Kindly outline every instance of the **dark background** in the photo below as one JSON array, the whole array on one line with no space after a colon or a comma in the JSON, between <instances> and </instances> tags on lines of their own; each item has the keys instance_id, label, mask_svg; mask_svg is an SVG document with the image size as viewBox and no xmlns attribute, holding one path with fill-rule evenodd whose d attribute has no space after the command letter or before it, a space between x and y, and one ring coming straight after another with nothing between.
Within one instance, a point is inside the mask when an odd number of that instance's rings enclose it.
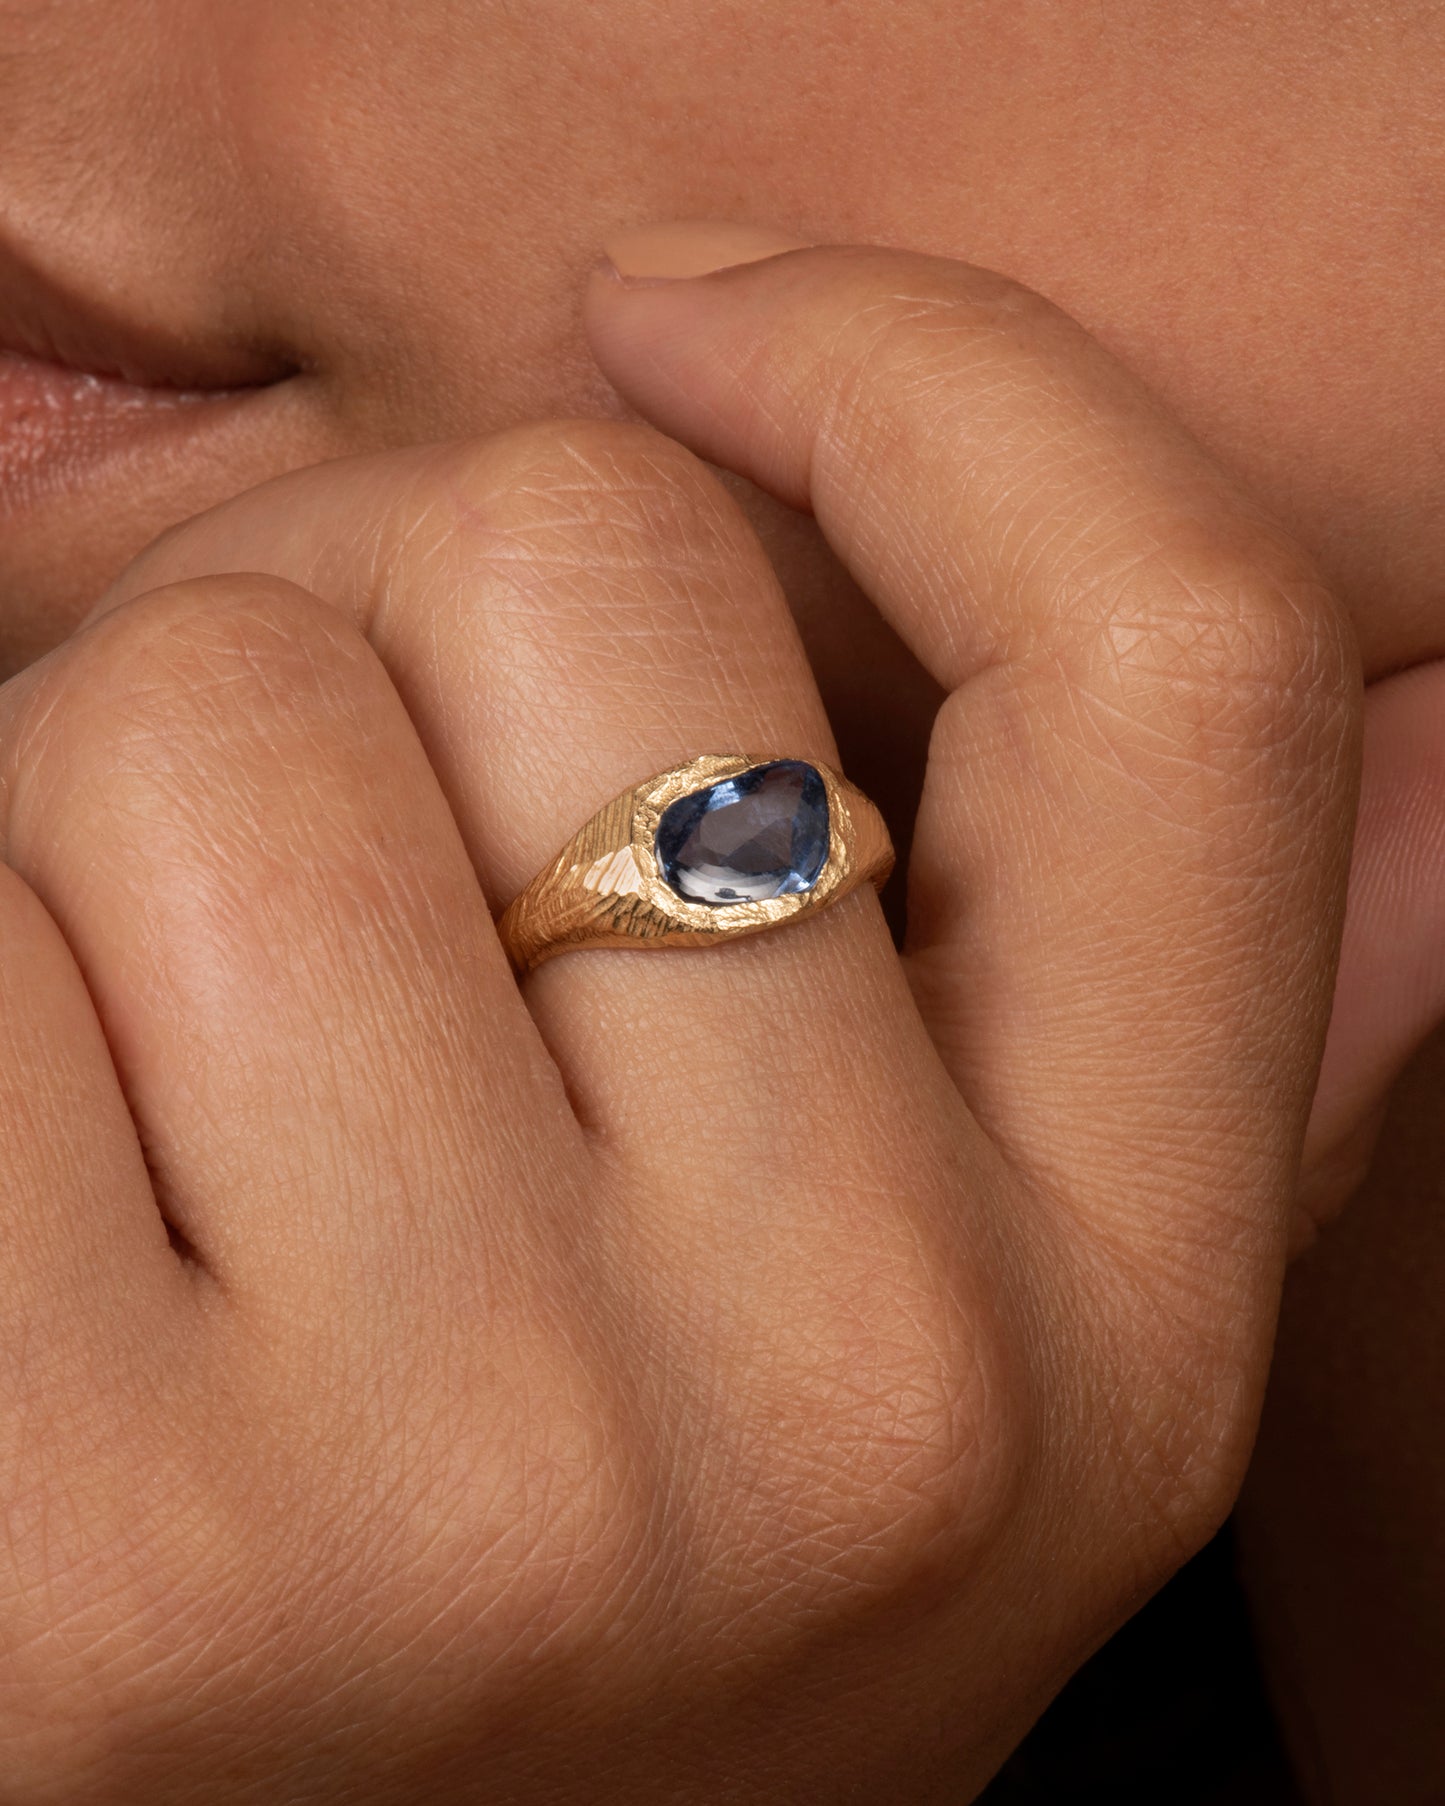
<instances>
[{"instance_id":1,"label":"dark background","mask_svg":"<svg viewBox=\"0 0 1445 1806\"><path fill-rule=\"evenodd\" d=\"M1069 1806L1072 1802L1108 1801L1110 1806L1303 1806L1280 1746L1259 1674L1245 1604L1236 1578L1233 1537L1227 1527L1085 1666L1057 1699L981 1799L981 1806Z\"/></svg>"}]
</instances>

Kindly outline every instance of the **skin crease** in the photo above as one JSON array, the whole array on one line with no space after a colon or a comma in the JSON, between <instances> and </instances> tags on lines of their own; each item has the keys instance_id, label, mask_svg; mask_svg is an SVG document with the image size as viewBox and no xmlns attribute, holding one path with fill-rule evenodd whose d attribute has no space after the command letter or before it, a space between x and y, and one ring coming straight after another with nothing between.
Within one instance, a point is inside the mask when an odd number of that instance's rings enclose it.
<instances>
[{"instance_id":1,"label":"skin crease","mask_svg":"<svg viewBox=\"0 0 1445 1806\"><path fill-rule=\"evenodd\" d=\"M1350 606L1373 679L1445 652L1439 422L1445 409L1441 208L1445 155L1435 80L1445 29L1430 6L1005 5L805 0L763 14L747 4L550 0L515 6L100 0L0 0L0 237L28 248L59 286L191 336L229 335L299 369L193 450L114 456L81 493L31 494L0 522L0 654L13 672L61 639L126 559L163 527L274 473L328 457L569 413L624 413L588 356L577 313L582 277L614 225L687 216L764 220L818 239L900 243L990 266L1043 290L1123 358L1305 540ZM1310 1256L1287 1316L1281 1387L1245 1520L1256 1597L1301 1763L1332 1802L1437 1798L1440 1650L1428 1644L1409 1665L1377 1660L1394 1624L1445 1624L1440 1563L1401 1562L1372 1505L1408 1473L1411 1522L1438 1524L1445 1474L1435 1422L1442 1354L1425 1330L1445 1256L1423 1188L1445 1162L1436 1059L1404 1089L1369 1207ZM933 693L800 519L739 486L800 617L850 772L885 804L908 791ZM1353 1452L1326 1513L1311 1510L1309 1447L1335 1438ZM1393 1346L1421 1350L1406 1389L1385 1357ZM1341 1336L1383 1351L1367 1364L1340 1358Z\"/></svg>"}]
</instances>

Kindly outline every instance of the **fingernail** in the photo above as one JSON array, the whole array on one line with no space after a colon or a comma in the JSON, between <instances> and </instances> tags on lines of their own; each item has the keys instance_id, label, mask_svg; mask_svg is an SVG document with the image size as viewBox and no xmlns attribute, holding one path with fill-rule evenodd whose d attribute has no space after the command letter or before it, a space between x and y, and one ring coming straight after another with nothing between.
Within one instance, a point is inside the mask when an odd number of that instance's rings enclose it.
<instances>
[{"instance_id":1,"label":"fingernail","mask_svg":"<svg viewBox=\"0 0 1445 1806\"><path fill-rule=\"evenodd\" d=\"M616 231L604 241L604 252L614 274L625 283L643 283L692 277L759 260L793 249L806 248L810 241L771 228L712 221L687 221L635 227Z\"/></svg>"}]
</instances>

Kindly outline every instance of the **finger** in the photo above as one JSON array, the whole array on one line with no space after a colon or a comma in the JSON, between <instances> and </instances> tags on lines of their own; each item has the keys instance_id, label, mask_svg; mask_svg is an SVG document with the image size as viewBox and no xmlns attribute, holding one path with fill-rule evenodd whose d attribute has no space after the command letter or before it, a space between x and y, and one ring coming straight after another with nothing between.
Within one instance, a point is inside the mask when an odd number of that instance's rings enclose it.
<instances>
[{"instance_id":1,"label":"finger","mask_svg":"<svg viewBox=\"0 0 1445 1806\"><path fill-rule=\"evenodd\" d=\"M1373 685L1366 693L1363 781L1340 966L1326 1048L1306 1145L1301 1235L1339 1209L1363 1176L1390 1086L1409 1058L1445 1017L1445 668L1435 662Z\"/></svg>"},{"instance_id":2,"label":"finger","mask_svg":"<svg viewBox=\"0 0 1445 1806\"><path fill-rule=\"evenodd\" d=\"M706 750L775 749L831 759L832 736L775 577L737 507L693 459L646 429L580 420L520 429L483 442L345 461L274 481L171 532L129 570L100 606L111 609L142 589L216 570L264 570L303 584L348 613L368 634L406 704L497 912L591 813L640 778ZM551 1042L588 1120L624 1120L657 1088L657 1075L708 1050L706 1071L728 1046L759 1090L767 1073L786 1074L801 1043L752 1002L750 985L733 977L743 960L788 979L796 1010L816 1012L806 1045L824 1045L830 1007L876 1011L872 986L897 981L870 898L847 902L849 946L868 949L860 971L808 949L832 944L839 926L820 916L802 947L739 946L724 964L664 961L640 974L636 959L567 961L533 988L534 1009L614 972L614 1005L577 1006ZM647 1038L619 1060L616 1035L645 1013ZM637 1000L637 984L659 989L647 1011ZM567 1050L585 1039L594 1052L572 1060Z\"/></svg>"},{"instance_id":3,"label":"finger","mask_svg":"<svg viewBox=\"0 0 1445 1806\"><path fill-rule=\"evenodd\" d=\"M691 455L643 427L572 421L518 430L478 444L401 453L296 474L185 526L152 550L119 589L213 568L269 568L301 579L364 624L416 726L497 912L594 812L639 779L711 749L830 759L831 735L776 579L736 505ZM623 1268L679 1295L674 1321L684 1338L712 1333L718 1295L748 1299L815 1353L836 1328L837 1250L867 1291L880 1273L910 1270L926 1240L917 1218L957 1210L952 1183L963 1146L989 1152L949 1086L917 1015L875 899L867 889L794 926L704 953L579 952L541 967L527 983L527 1001L605 1169L616 1180L599 1215L626 1246ZM759 1352L751 1308L739 1319L737 1359L717 1357L736 1383ZM890 1193L906 1194L911 1222L882 1204Z\"/></svg>"},{"instance_id":4,"label":"finger","mask_svg":"<svg viewBox=\"0 0 1445 1806\"><path fill-rule=\"evenodd\" d=\"M24 1425L27 1405L42 1391L79 1384L88 1401L109 1391L113 1378L176 1328L187 1289L151 1189L142 1150L90 995L70 949L35 893L7 865L0 866L0 1218L4 1271L0 1291L0 1351L7 1428ZM25 1490L17 1472L26 1451L6 1443L7 1510Z\"/></svg>"},{"instance_id":5,"label":"finger","mask_svg":"<svg viewBox=\"0 0 1445 1806\"><path fill-rule=\"evenodd\" d=\"M1255 510L1137 384L1066 316L1004 278L945 260L863 248L803 249L688 281L650 280L624 240L618 254L641 280L595 273L587 297L587 327L604 372L649 419L708 457L812 512L852 573L949 693L937 725L911 875L909 948L920 1001L963 1091L1002 1144L1115 1245L1236 1248L1262 1299L1259 1233L1278 1244L1321 1043L1351 806L1354 657L1342 620L1303 554Z\"/></svg>"},{"instance_id":6,"label":"finger","mask_svg":"<svg viewBox=\"0 0 1445 1806\"><path fill-rule=\"evenodd\" d=\"M447 1257L476 1238L479 1195L517 1205L525 1188L517 1125L532 1123L557 1156L572 1120L499 951L482 894L406 713L369 646L335 611L274 580L242 577L175 586L106 616L0 692L0 738L9 772L0 827L7 858L46 902L75 952L102 1017L170 1222L220 1284L282 1313L337 1302L337 1334L359 1319L350 1305L361 1288L375 1309L382 1288L428 1260L468 1273L475 1260Z\"/></svg>"}]
</instances>

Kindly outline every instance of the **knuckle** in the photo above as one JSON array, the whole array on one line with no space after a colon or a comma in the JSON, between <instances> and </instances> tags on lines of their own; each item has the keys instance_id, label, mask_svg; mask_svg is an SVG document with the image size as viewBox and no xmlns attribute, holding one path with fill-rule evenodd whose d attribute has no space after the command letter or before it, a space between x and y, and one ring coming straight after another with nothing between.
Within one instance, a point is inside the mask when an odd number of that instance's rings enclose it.
<instances>
[{"instance_id":1,"label":"knuckle","mask_svg":"<svg viewBox=\"0 0 1445 1806\"><path fill-rule=\"evenodd\" d=\"M1105 1469L1111 1478L1110 1514L1114 1521L1134 1526L1139 1558L1155 1580L1192 1557L1218 1530L1233 1507L1244 1477L1255 1414L1243 1384L1217 1375L1181 1390L1177 1382L1161 1385L1158 1399L1169 1401L1166 1410L1132 1393L1127 1428L1119 1425Z\"/></svg>"},{"instance_id":2,"label":"knuckle","mask_svg":"<svg viewBox=\"0 0 1445 1806\"><path fill-rule=\"evenodd\" d=\"M727 699L746 686L760 644L773 647L805 679L776 577L740 506L691 452L647 427L585 419L528 425L476 445L447 448L406 507L429 521L422 535L407 535L405 556L429 561L427 591L457 633L491 648L490 672L518 709L563 681L582 702L605 697L610 713L637 686L655 713L661 675L675 673L695 698L701 688Z\"/></svg>"},{"instance_id":3,"label":"knuckle","mask_svg":"<svg viewBox=\"0 0 1445 1806\"><path fill-rule=\"evenodd\" d=\"M1134 518L1103 535L1095 559L1058 596L1059 653L1078 689L1125 713L1167 752L1182 752L1206 765L1238 752L1252 761L1262 754L1311 757L1336 743L1354 707L1358 685L1353 646L1342 612L1304 556L1282 537L1248 520L1217 518L1208 522L1173 519L1162 526Z\"/></svg>"},{"instance_id":4,"label":"knuckle","mask_svg":"<svg viewBox=\"0 0 1445 1806\"><path fill-rule=\"evenodd\" d=\"M626 571L670 558L685 562L702 556L722 537L732 546L742 517L721 483L692 452L647 425L580 419L537 423L515 428L476 448L461 448L452 472L459 525L498 529L523 538L530 556L545 560L548 551L565 564L587 563Z\"/></svg>"},{"instance_id":5,"label":"knuckle","mask_svg":"<svg viewBox=\"0 0 1445 1806\"><path fill-rule=\"evenodd\" d=\"M1226 484L1186 441L1162 440L1158 467L1144 465L1099 427L1092 402L1101 398L1106 421L1116 409L1155 411L1124 372L1079 323L1037 291L989 271L920 260L903 265L865 250L848 311L815 350L829 372L829 412L819 436L813 481L850 487L922 438L963 490L974 477L991 501L988 541L1000 566L987 580L1048 593L1049 609L1038 629L998 647L999 662L1050 659L1080 686L1170 736L1285 747L1303 726L1335 727L1353 706L1358 684L1354 644L1346 616L1303 550L1261 510ZM957 576L966 585L976 581L968 553ZM979 521L967 512L966 540Z\"/></svg>"},{"instance_id":6,"label":"knuckle","mask_svg":"<svg viewBox=\"0 0 1445 1806\"><path fill-rule=\"evenodd\" d=\"M1263 1378L1256 1314L1247 1295L1222 1308L1212 1286L1182 1283L1166 1257L1155 1270L1136 1262L1131 1271L1115 1268L1110 1328L1096 1350L1093 1439L1107 1496L1104 1507L1114 1521L1134 1525L1140 1560L1157 1576L1192 1556L1218 1528L1234 1504L1249 1459Z\"/></svg>"},{"instance_id":7,"label":"knuckle","mask_svg":"<svg viewBox=\"0 0 1445 1806\"><path fill-rule=\"evenodd\" d=\"M283 1361L268 1411L294 1446L315 1448L308 1489L316 1530L302 1523L284 1541L297 1550L333 1547L337 1559L309 1569L305 1584L341 1614L357 1596L369 1601L364 1633L391 1647L403 1643L429 1650L428 1673L441 1684L452 1662L454 1685L466 1692L484 1674L501 1688L509 1671L529 1673L544 1650L549 1668L574 1674L617 1657L619 1643L658 1606L648 1582L668 1565L657 1557L659 1521L643 1417L613 1363L576 1349L558 1320L577 1303L565 1271L543 1257L509 1306L509 1333L489 1346L471 1347L469 1332L448 1350L392 1351L393 1377L408 1399L408 1435L399 1441L354 1399L348 1356L325 1390L336 1433L317 1443L315 1383L298 1387ZM260 1492L243 1514L285 1521L290 1505ZM449 1303L474 1323L472 1290L465 1282ZM324 1527L366 1525L366 1534L337 1544Z\"/></svg>"},{"instance_id":8,"label":"knuckle","mask_svg":"<svg viewBox=\"0 0 1445 1806\"><path fill-rule=\"evenodd\" d=\"M501 1657L549 1648L578 1668L601 1656L654 1605L646 1583L655 1571L656 1513L643 1482L645 1441L633 1412L606 1376L571 1364L555 1351L527 1383L528 1428L515 1427L500 1458L490 1434L473 1448L472 1458L458 1467L453 1450L444 1458L453 1482L451 1521L460 1538L453 1557L472 1561L473 1608L486 1627L486 1644ZM478 1475L490 1475L487 1523L479 1526L474 1517ZM438 1548L425 1551L428 1566L436 1560Z\"/></svg>"},{"instance_id":9,"label":"knuckle","mask_svg":"<svg viewBox=\"0 0 1445 1806\"><path fill-rule=\"evenodd\" d=\"M358 668L369 663L363 637L338 611L284 580L243 575L183 581L142 597L112 617L118 626L109 654L118 678L132 681L141 696L153 691L169 710L179 699L192 698L209 707L248 709L264 697L280 709L341 688Z\"/></svg>"},{"instance_id":10,"label":"knuckle","mask_svg":"<svg viewBox=\"0 0 1445 1806\"><path fill-rule=\"evenodd\" d=\"M116 769L190 764L197 756L225 758L236 741L253 742L261 724L290 720L300 725L345 703L358 684L370 689L376 661L358 630L337 611L280 578L238 575L179 582L138 597L100 618L72 643L68 656L28 696L11 735L10 760L20 766L51 762L73 784L77 768L99 760Z\"/></svg>"},{"instance_id":11,"label":"knuckle","mask_svg":"<svg viewBox=\"0 0 1445 1806\"><path fill-rule=\"evenodd\" d=\"M948 1220L904 1200L889 1233L881 1226L818 1269L806 1288L793 1281L784 1342L751 1389L733 1460L736 1470L770 1476L735 1513L731 1563L768 1597L807 1597L811 1605L907 1597L966 1564L1007 1513L1022 1478L1030 1414L1028 1383L995 1309L955 1253L933 1244L924 1223ZM877 1194L868 1201L877 1225Z\"/></svg>"}]
</instances>

